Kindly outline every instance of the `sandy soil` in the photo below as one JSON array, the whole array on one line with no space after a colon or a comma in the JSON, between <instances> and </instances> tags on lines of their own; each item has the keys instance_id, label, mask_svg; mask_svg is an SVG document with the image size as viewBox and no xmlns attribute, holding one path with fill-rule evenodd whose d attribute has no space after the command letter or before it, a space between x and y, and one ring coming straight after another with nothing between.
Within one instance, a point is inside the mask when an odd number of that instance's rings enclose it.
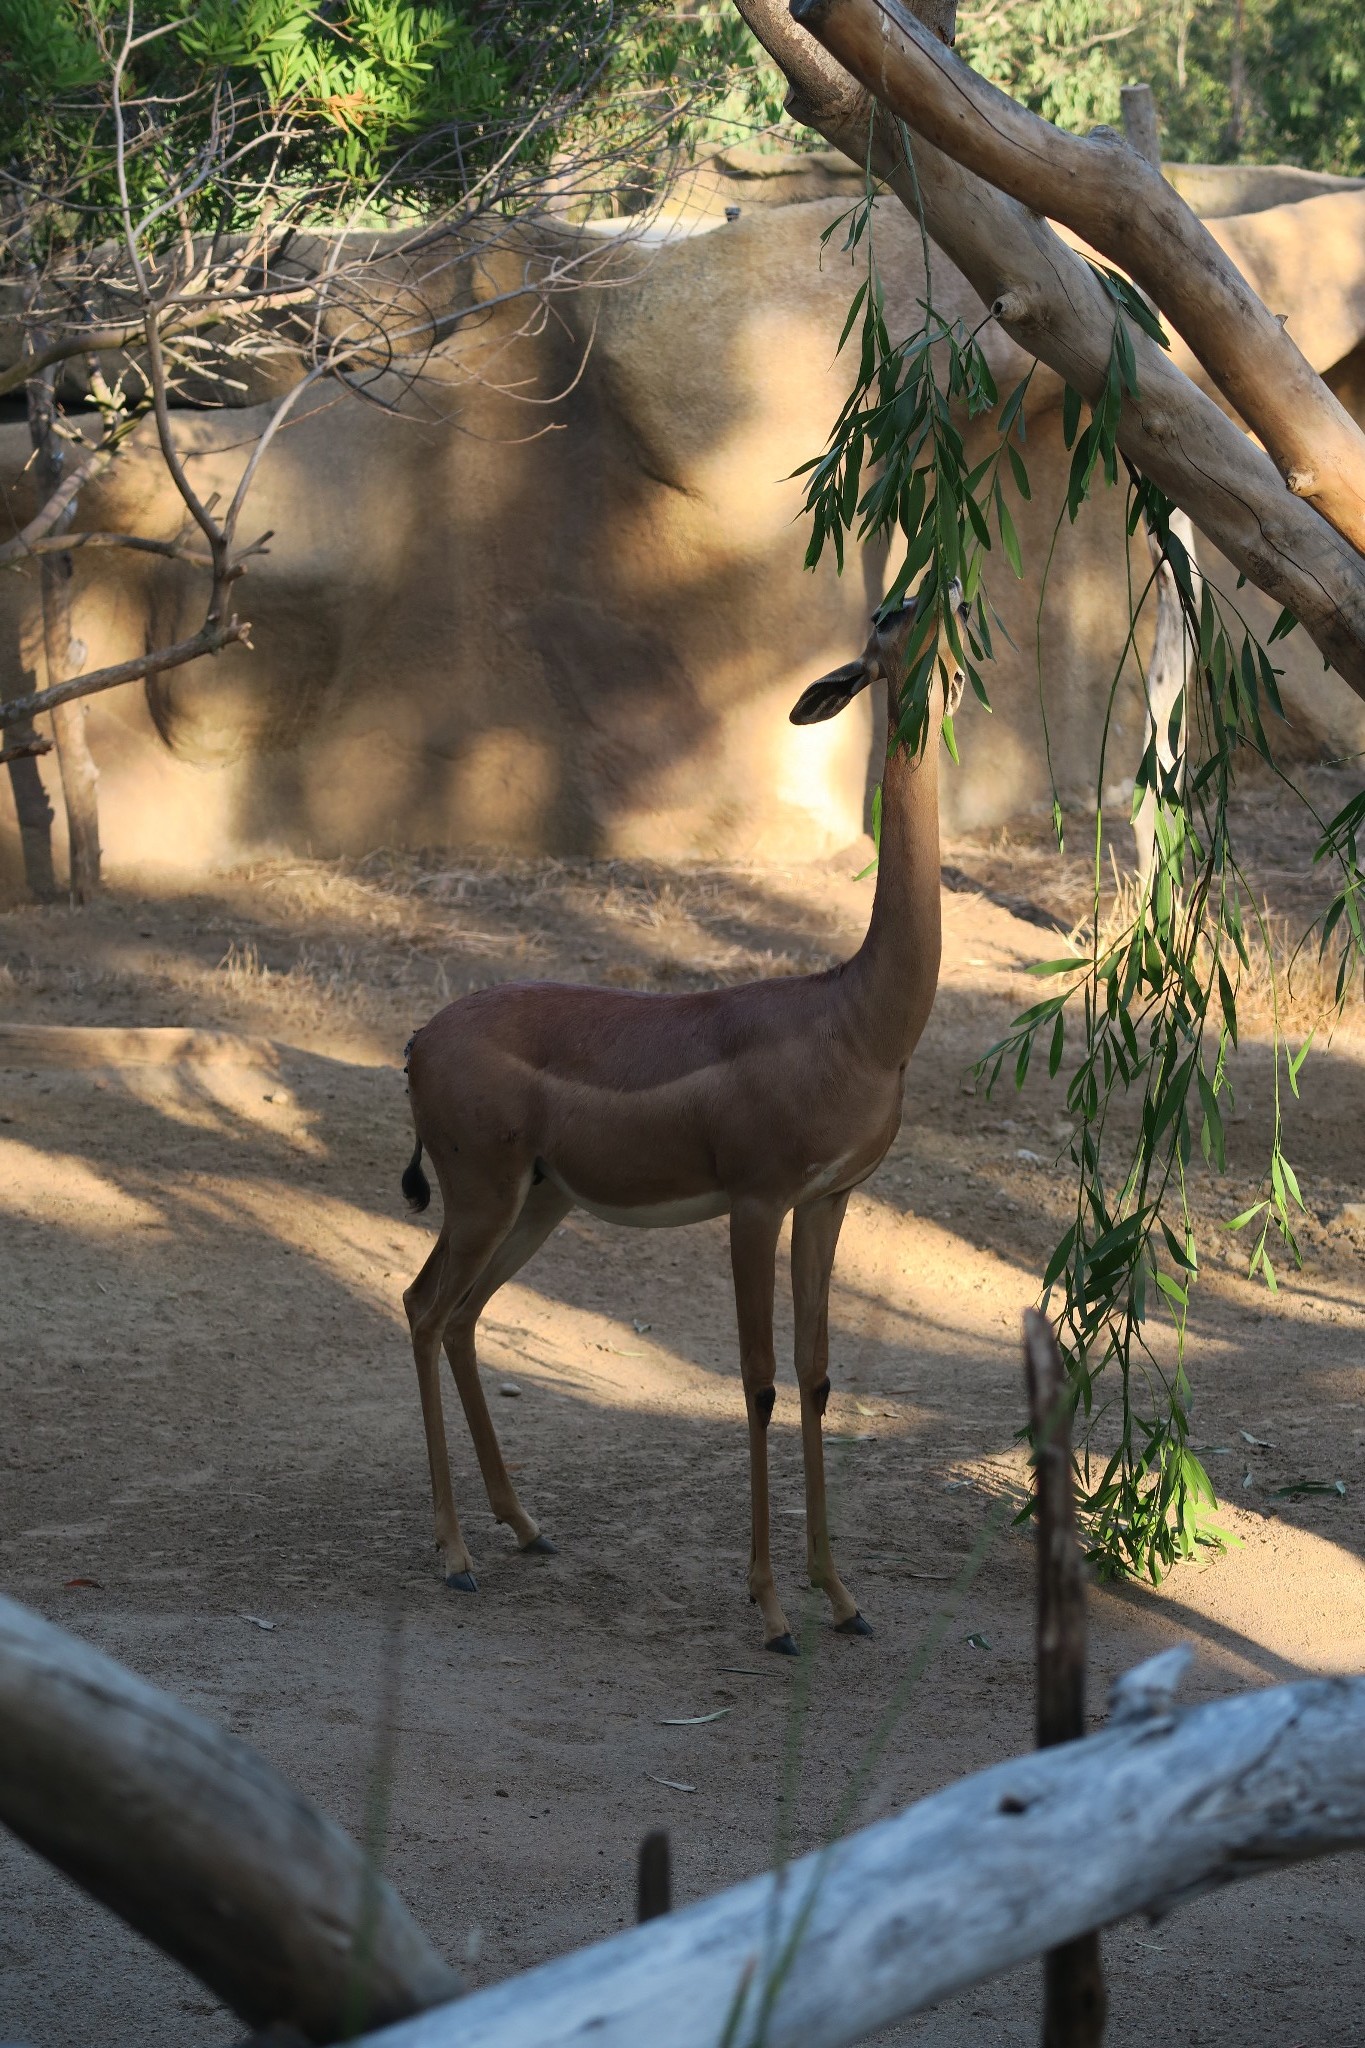
<instances>
[{"instance_id":1,"label":"sandy soil","mask_svg":"<svg viewBox=\"0 0 1365 2048\"><path fill-rule=\"evenodd\" d=\"M840 1565L878 1631L870 1642L833 1638L816 1612L801 1665L763 1657L746 1598L746 1455L722 1224L645 1236L573 1218L491 1309L482 1353L504 1442L527 1504L562 1546L557 1559L520 1559L486 1513L467 1439L451 1417L458 1486L482 1587L477 1599L445 1592L434 1569L420 1419L399 1299L433 1232L405 1215L396 1184L410 1144L400 1068L403 1039L449 993L524 972L670 986L820 965L856 941L870 898L851 857L811 871L687 870L377 858L357 869L293 862L225 876L191 894L124 877L93 911L13 907L0 917L0 1005L11 1024L106 1027L84 1065L58 1039L11 1035L0 1071L0 1176L7 1304L0 1384L0 1584L247 1737L343 1823L361 1832L395 1663L398 1701L383 1853L388 1874L440 1947L482 1984L627 1924L639 1838L666 1825L682 1902L763 1868L780 1836L803 1850L835 1823L865 1744L1020 1458L1019 1321L1067 1200L1060 1093L1043 1082L991 1102L969 1091L968 1065L1036 988L1022 969L1056 942L1014 911L1076 915L1080 873L1028 838L951 848L943 983L892 1157L852 1204L834 1287L833 1491ZM1288 1142L1309 1202L1305 1266L1274 1300L1242 1278L1239 1239L1210 1250L1193 1320L1194 1424L1241 1547L1179 1570L1164 1587L1097 1588L1092 1605L1094 1717L1113 1673L1181 1637L1199 1646L1192 1697L1365 1664L1365 1275L1343 1204L1362 1200L1365 1037L1358 1010L1309 1066ZM1354 2037L1365 1983L1361 1869L1341 1862L1259 1882L1106 1939L1116 2043L1281 2044ZM196 1985L8 1840L0 1848L0 2034L50 2047L228 2041L234 2025ZM1009 1532L994 1541L857 1805L856 1820L881 1814L1031 1742L1031 1549ZM898 2043L1032 2043L1039 2011L1032 1969L963 1997L895 2031ZM800 1612L801 1493L796 1405L789 1367L780 1380L773 1441L776 1556L790 1612ZM1240 1057L1235 1163L1199 1200L1214 1219L1250 1198L1269 1097L1267 1047L1252 1034ZM1250 809L1270 899L1292 913L1305 889L1305 845L1267 795ZM230 1057L156 1063L114 1027L187 1025L240 1034ZM1300 1479L1344 1482L1347 1493L1288 1498L1275 1490ZM704 1727L660 1721L729 1708Z\"/></svg>"}]
</instances>

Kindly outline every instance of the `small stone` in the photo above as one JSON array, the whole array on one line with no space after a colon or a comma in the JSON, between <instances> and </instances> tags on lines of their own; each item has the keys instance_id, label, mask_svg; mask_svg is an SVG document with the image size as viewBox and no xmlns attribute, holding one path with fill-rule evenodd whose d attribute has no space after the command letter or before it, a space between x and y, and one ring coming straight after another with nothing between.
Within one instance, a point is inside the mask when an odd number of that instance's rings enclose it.
<instances>
[{"instance_id":1,"label":"small stone","mask_svg":"<svg viewBox=\"0 0 1365 2048\"><path fill-rule=\"evenodd\" d=\"M1334 1220L1337 1227L1359 1230L1365 1230L1365 1202L1346 1202L1342 1207Z\"/></svg>"},{"instance_id":2,"label":"small stone","mask_svg":"<svg viewBox=\"0 0 1365 2048\"><path fill-rule=\"evenodd\" d=\"M519 1398L523 1389L513 1380L506 1380L500 1383L498 1391L501 1396L508 1398Z\"/></svg>"}]
</instances>

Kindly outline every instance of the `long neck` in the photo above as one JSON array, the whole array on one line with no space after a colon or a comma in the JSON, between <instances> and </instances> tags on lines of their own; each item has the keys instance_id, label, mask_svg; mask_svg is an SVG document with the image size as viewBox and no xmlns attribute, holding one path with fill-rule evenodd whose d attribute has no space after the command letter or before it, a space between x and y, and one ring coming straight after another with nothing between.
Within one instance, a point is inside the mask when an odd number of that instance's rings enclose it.
<instances>
[{"instance_id":1,"label":"long neck","mask_svg":"<svg viewBox=\"0 0 1365 2048\"><path fill-rule=\"evenodd\" d=\"M882 784L880 852L872 913L865 941L849 967L849 979L859 1010L860 1033L881 1063L900 1066L910 1057L928 1019L936 991L941 951L938 780L939 723L932 717L923 753L916 757L895 744L891 725Z\"/></svg>"}]
</instances>

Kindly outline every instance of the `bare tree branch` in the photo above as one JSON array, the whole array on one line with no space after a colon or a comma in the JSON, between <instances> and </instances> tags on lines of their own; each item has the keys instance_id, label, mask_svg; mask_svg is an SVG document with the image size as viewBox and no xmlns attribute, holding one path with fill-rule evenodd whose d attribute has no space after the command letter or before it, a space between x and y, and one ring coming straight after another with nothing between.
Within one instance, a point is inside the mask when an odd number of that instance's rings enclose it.
<instances>
[{"instance_id":1,"label":"bare tree branch","mask_svg":"<svg viewBox=\"0 0 1365 2048\"><path fill-rule=\"evenodd\" d=\"M108 548L119 548L183 562L196 567L212 568L212 558L205 549L177 540L168 541L108 530L91 530L52 535L29 542L20 537L0 545L0 566L55 553L73 554ZM260 542L237 558L243 559L246 552L265 552Z\"/></svg>"},{"instance_id":2,"label":"bare tree branch","mask_svg":"<svg viewBox=\"0 0 1365 2048\"><path fill-rule=\"evenodd\" d=\"M84 488L108 467L116 452L115 446L106 443L93 450L66 475L57 489L52 492L38 513L9 541L0 545L0 564L42 551L41 543L58 528L68 509ZM67 545L69 537L61 535L62 545Z\"/></svg>"},{"instance_id":3,"label":"bare tree branch","mask_svg":"<svg viewBox=\"0 0 1365 2048\"><path fill-rule=\"evenodd\" d=\"M0 730L51 710L56 706L184 665L204 655L215 654L236 641L249 646L250 624L233 616L223 625L206 625L191 638L108 667L65 680L59 684L24 697L0 701Z\"/></svg>"}]
</instances>

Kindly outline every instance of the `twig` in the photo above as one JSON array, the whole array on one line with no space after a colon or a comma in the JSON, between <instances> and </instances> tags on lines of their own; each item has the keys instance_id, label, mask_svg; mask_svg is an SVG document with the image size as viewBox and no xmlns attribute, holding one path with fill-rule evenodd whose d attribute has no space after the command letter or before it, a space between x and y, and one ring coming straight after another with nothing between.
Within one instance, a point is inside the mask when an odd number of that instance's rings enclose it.
<instances>
[{"instance_id":1,"label":"twig","mask_svg":"<svg viewBox=\"0 0 1365 2048\"><path fill-rule=\"evenodd\" d=\"M43 755L52 751L53 743L50 738L36 735L29 739L19 740L0 749L0 766L18 760Z\"/></svg>"}]
</instances>

